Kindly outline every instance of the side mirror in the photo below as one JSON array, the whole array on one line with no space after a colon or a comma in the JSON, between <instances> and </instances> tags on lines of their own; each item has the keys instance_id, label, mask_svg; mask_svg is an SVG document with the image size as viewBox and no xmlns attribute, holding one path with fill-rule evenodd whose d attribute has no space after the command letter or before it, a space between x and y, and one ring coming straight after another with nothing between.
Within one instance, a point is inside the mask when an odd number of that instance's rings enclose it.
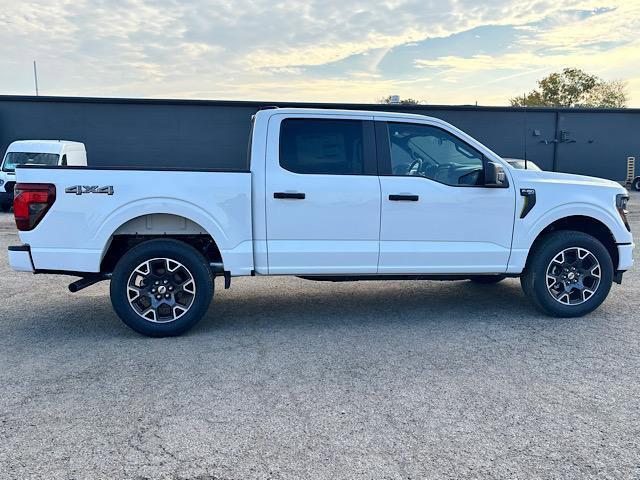
<instances>
[{"instance_id":1,"label":"side mirror","mask_svg":"<svg viewBox=\"0 0 640 480\"><path fill-rule=\"evenodd\" d=\"M491 188L508 188L509 184L507 176L502 166L498 164L488 160L485 164L484 177L484 186Z\"/></svg>"}]
</instances>

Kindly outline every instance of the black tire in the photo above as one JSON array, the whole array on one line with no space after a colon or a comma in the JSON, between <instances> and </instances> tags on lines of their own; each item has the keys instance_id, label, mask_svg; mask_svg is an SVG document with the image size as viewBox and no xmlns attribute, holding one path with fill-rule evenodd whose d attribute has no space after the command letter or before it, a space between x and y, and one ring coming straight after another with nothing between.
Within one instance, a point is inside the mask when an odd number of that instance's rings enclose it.
<instances>
[{"instance_id":1,"label":"black tire","mask_svg":"<svg viewBox=\"0 0 640 480\"><path fill-rule=\"evenodd\" d=\"M495 284L500 282L507 277L503 275L476 275L469 278L475 283L482 284Z\"/></svg>"},{"instance_id":2,"label":"black tire","mask_svg":"<svg viewBox=\"0 0 640 480\"><path fill-rule=\"evenodd\" d=\"M214 277L208 262L198 251L189 245L173 239L156 239L143 242L130 250L117 262L111 281L110 292L113 308L124 323L134 330L146 336L155 337L177 336L185 332L195 325L207 311L213 295L214 287ZM158 293L161 293L158 307L149 306L146 319L142 315L147 302L154 302L153 298L158 298ZM141 278L141 286L137 291L130 282ZM164 294L171 295L172 306L162 298ZM136 269L146 262L151 262L141 270ZM140 272L146 268L149 272L148 277ZM156 281L161 284L166 280L168 285L155 286ZM155 293L151 295L151 288L155 288ZM166 314L166 319L161 316L162 312ZM135 298L130 302L130 296Z\"/></svg>"},{"instance_id":3,"label":"black tire","mask_svg":"<svg viewBox=\"0 0 640 480\"><path fill-rule=\"evenodd\" d=\"M640 177L636 177L632 182L631 186L633 190L638 191L640 191Z\"/></svg>"},{"instance_id":4,"label":"black tire","mask_svg":"<svg viewBox=\"0 0 640 480\"><path fill-rule=\"evenodd\" d=\"M613 264L609 252L599 240L585 233L573 231L558 231L545 235L530 253L525 270L521 276L521 284L525 294L539 310L551 316L568 318L582 316L591 312L601 305L609 293L613 279ZM570 294L575 300L570 300L569 296L558 287L558 295L563 297L565 302L574 301L579 301L583 303L566 304L557 299L548 284L557 285L551 276L547 283L547 272L553 262L563 251L572 252L571 248L590 252L601 267L597 271L600 276L595 285L595 278L584 279L585 286L588 279L592 282L589 288L595 288L594 292L585 300L586 293L578 288L573 289ZM554 262L560 272L562 272L559 262ZM580 279L580 285L584 280Z\"/></svg>"}]
</instances>

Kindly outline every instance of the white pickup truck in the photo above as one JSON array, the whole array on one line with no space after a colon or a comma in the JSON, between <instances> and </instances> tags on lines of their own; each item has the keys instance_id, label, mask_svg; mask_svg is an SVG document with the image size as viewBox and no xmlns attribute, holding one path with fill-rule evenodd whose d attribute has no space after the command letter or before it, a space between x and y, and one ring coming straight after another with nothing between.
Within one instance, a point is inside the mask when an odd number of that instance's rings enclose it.
<instances>
[{"instance_id":1,"label":"white pickup truck","mask_svg":"<svg viewBox=\"0 0 640 480\"><path fill-rule=\"evenodd\" d=\"M206 312L212 299L215 275L223 275L228 288L232 276L263 275L292 275L318 280L470 279L482 283L495 283L506 277L520 277L524 292L546 314L564 317L582 316L598 307L632 264L633 240L626 217L627 191L615 182L587 177L514 168L485 146L443 120L416 115L378 112L272 108L254 115L247 165L237 171L161 169L18 166L14 212L23 245L9 247L9 261L14 270L81 276L69 288L74 291L108 278L113 307L124 322L138 332L152 336L178 335L193 326Z\"/></svg>"}]
</instances>

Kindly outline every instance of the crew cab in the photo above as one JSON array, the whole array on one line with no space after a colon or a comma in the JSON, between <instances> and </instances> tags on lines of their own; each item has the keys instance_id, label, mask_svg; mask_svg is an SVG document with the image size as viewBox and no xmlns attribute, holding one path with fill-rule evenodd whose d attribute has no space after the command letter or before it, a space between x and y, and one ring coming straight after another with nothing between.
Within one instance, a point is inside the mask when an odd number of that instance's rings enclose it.
<instances>
[{"instance_id":1,"label":"crew cab","mask_svg":"<svg viewBox=\"0 0 640 480\"><path fill-rule=\"evenodd\" d=\"M84 143L62 140L19 140L11 143L7 149L0 170L0 210L8 210L13 202L13 191L15 183L15 166L20 165L71 166L87 166L87 161Z\"/></svg>"},{"instance_id":2,"label":"crew cab","mask_svg":"<svg viewBox=\"0 0 640 480\"><path fill-rule=\"evenodd\" d=\"M293 275L315 280L469 279L481 283L496 283L507 277L520 277L524 292L541 311L554 316L571 317L588 314L604 301L612 287L632 265L633 238L626 217L627 191L615 182L575 175L516 169L475 139L442 120L419 115L381 112L275 108L261 110L253 118L248 160L233 171L212 167L202 171L137 167L123 168L18 166L14 213L22 244L9 247L9 261L15 271L66 274L82 277L70 285L72 292L101 280L109 280L112 305L122 320L134 330L150 336L173 336L188 330L206 313L213 295L215 275L224 276L226 288L234 276Z\"/></svg>"}]
</instances>

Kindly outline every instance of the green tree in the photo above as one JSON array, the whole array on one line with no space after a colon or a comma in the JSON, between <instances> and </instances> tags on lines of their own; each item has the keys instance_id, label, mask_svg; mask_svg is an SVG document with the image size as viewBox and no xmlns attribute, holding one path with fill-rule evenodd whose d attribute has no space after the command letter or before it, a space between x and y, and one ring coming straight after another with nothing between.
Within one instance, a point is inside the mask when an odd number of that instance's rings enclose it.
<instances>
[{"instance_id":1,"label":"green tree","mask_svg":"<svg viewBox=\"0 0 640 480\"><path fill-rule=\"evenodd\" d=\"M567 107L622 108L627 106L628 98L626 90L626 82L620 81L607 82L597 76L589 74L579 69L567 68L560 72L553 73L538 81L538 88L522 96L510 98L510 105L515 106L546 106Z\"/></svg>"},{"instance_id":2,"label":"green tree","mask_svg":"<svg viewBox=\"0 0 640 480\"><path fill-rule=\"evenodd\" d=\"M418 105L426 103L426 102L410 98L406 98L408 99L401 99L399 103L401 105ZM392 100L393 96L389 95L389 96L382 98L378 100L378 103L385 104L393 104Z\"/></svg>"}]
</instances>

